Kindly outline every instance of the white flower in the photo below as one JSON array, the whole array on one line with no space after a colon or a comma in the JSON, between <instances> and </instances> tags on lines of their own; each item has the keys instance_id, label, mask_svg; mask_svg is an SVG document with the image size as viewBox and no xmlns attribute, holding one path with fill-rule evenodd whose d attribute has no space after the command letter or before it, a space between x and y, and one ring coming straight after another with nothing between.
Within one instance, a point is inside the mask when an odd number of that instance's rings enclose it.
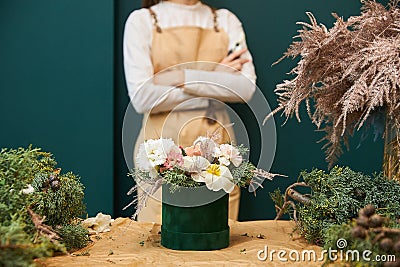
<instances>
[{"instance_id":1,"label":"white flower","mask_svg":"<svg viewBox=\"0 0 400 267\"><path fill-rule=\"evenodd\" d=\"M148 159L147 154L145 147L145 143L141 143L143 144L140 144L138 152L136 156L136 164L137 168L145 171L149 171L153 167L150 160Z\"/></svg>"},{"instance_id":2,"label":"white flower","mask_svg":"<svg viewBox=\"0 0 400 267\"><path fill-rule=\"evenodd\" d=\"M205 182L208 189L215 191L218 191L222 189L227 193L229 193L233 191L235 184L233 183L233 179L232 175L227 167L223 165L212 164L207 167L208 168L197 175L192 175L193 180L200 182Z\"/></svg>"},{"instance_id":3,"label":"white flower","mask_svg":"<svg viewBox=\"0 0 400 267\"><path fill-rule=\"evenodd\" d=\"M96 234L104 232L108 232L111 230L110 227L112 222L114 222L114 219L111 219L111 216L100 213L99 213L94 217L88 218L83 221L82 225L87 228L88 228L89 232L93 234L95 233Z\"/></svg>"},{"instance_id":4,"label":"white flower","mask_svg":"<svg viewBox=\"0 0 400 267\"><path fill-rule=\"evenodd\" d=\"M231 161L235 167L238 167L242 162L242 157L240 154L239 150L235 147L229 144L223 144L218 147L220 148L216 147L214 150L214 156L217 157L220 163L226 166L229 166Z\"/></svg>"},{"instance_id":5,"label":"white flower","mask_svg":"<svg viewBox=\"0 0 400 267\"><path fill-rule=\"evenodd\" d=\"M199 156L195 156L189 157L191 156L187 156L183 157L183 164L182 169L188 172L195 173L199 173L207 169L207 168L210 164L210 163L206 158Z\"/></svg>"},{"instance_id":6,"label":"white flower","mask_svg":"<svg viewBox=\"0 0 400 267\"><path fill-rule=\"evenodd\" d=\"M28 183L27 188L22 189L21 192L24 194L30 194L34 192L35 191L31 184L29 184Z\"/></svg>"},{"instance_id":7,"label":"white flower","mask_svg":"<svg viewBox=\"0 0 400 267\"><path fill-rule=\"evenodd\" d=\"M140 145L136 158L136 162L137 168L142 170L151 172L151 176L154 175L154 170L156 166L164 164L166 162L167 156L171 150L177 151L180 148L170 139L156 139L158 140L149 139Z\"/></svg>"}]
</instances>

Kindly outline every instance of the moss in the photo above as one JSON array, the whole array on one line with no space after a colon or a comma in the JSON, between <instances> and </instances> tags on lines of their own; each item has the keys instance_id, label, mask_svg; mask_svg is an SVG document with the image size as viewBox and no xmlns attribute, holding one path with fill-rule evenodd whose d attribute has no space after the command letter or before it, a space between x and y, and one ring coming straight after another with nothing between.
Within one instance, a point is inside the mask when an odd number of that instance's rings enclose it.
<instances>
[{"instance_id":1,"label":"moss","mask_svg":"<svg viewBox=\"0 0 400 267\"><path fill-rule=\"evenodd\" d=\"M87 246L90 241L89 234L88 230L81 225L79 224L72 224L61 227L58 231L60 235L61 239L68 251L82 248L86 246Z\"/></svg>"}]
</instances>

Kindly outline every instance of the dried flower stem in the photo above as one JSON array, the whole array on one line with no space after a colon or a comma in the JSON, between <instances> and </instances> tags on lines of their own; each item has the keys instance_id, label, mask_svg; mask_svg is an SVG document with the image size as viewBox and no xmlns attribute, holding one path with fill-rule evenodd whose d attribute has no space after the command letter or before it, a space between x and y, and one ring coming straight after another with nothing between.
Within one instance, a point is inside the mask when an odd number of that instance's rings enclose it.
<instances>
[{"instance_id":1,"label":"dried flower stem","mask_svg":"<svg viewBox=\"0 0 400 267\"><path fill-rule=\"evenodd\" d=\"M284 203L282 207L283 208L276 207L279 211L276 216L275 219L276 220L280 219L282 217L285 210L287 206L291 205L293 209L293 216L296 223L297 223L297 214L296 207L293 201L289 200L289 197L301 203L306 205L310 203L311 199L307 196L309 195L302 194L292 189L298 186L309 187L311 187L304 182L298 182L291 185L286 189L284 199Z\"/></svg>"},{"instance_id":2,"label":"dried flower stem","mask_svg":"<svg viewBox=\"0 0 400 267\"><path fill-rule=\"evenodd\" d=\"M286 58L300 58L296 67L289 73L295 76L292 80L287 80L276 86L279 106L268 115L266 120L281 110L287 119L295 115L300 122L300 114L299 109L302 102L306 102L308 115L314 124L320 129L326 132L326 136L320 141L326 142L325 149L326 159L331 167L342 153L342 144L348 146L347 140L357 130L374 122L370 119L379 108L384 107L387 113L395 119L395 126L400 128L400 12L398 0L392 0L386 9L382 4L370 0L365 0L363 4L360 15L351 17L346 21L334 14L336 21L330 29L318 23L311 13L307 13L311 23L297 22L304 27L298 31L297 40L292 43L282 58L278 60L275 64Z\"/></svg>"}]
</instances>

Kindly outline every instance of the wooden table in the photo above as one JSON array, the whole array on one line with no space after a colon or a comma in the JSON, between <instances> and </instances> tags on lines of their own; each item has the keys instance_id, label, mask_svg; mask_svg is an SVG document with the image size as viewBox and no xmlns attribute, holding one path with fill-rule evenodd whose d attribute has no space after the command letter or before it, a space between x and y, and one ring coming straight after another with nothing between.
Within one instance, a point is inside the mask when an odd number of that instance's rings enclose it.
<instances>
[{"instance_id":1,"label":"wooden table","mask_svg":"<svg viewBox=\"0 0 400 267\"><path fill-rule=\"evenodd\" d=\"M230 221L231 232L230 247L215 251L177 251L165 248L160 245L160 225L151 223L139 223L126 218L118 218L113 223L110 232L100 234L96 236L91 236L93 243L87 247L68 255L50 258L40 263L44 266L83 266L87 267L96 266L290 266L294 265L313 266L321 266L322 261L291 261L288 253L292 253L292 259L296 257L296 250L300 255L305 250L314 250L318 259L321 253L321 247L307 244L305 240L296 235L291 236L295 224L290 221L252 221L244 222ZM260 250L265 250L267 245L269 255L273 251L285 250L286 254L282 258L289 261L279 261L277 252L273 254L273 260L268 259L264 261L259 260L258 255ZM264 253L259 254L263 257Z\"/></svg>"}]
</instances>

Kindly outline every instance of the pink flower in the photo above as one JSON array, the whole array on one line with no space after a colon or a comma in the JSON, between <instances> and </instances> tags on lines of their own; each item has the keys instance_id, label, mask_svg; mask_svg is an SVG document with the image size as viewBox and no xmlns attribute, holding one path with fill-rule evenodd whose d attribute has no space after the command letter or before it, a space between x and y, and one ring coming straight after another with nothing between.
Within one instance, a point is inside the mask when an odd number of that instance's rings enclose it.
<instances>
[{"instance_id":1,"label":"pink flower","mask_svg":"<svg viewBox=\"0 0 400 267\"><path fill-rule=\"evenodd\" d=\"M173 165L172 165L167 161L162 165L164 166L160 167L159 172L162 173L168 170L173 170Z\"/></svg>"},{"instance_id":2,"label":"pink flower","mask_svg":"<svg viewBox=\"0 0 400 267\"><path fill-rule=\"evenodd\" d=\"M200 145L198 143L197 145L184 148L184 150L187 156L201 156L202 154L200 149Z\"/></svg>"},{"instance_id":3,"label":"pink flower","mask_svg":"<svg viewBox=\"0 0 400 267\"><path fill-rule=\"evenodd\" d=\"M167 155L167 159L165 163L164 162L164 166L172 170L173 168L173 166L182 166L183 164L183 156L181 150L182 149L176 148L178 149L173 148L175 149L171 149L169 153Z\"/></svg>"}]
</instances>

